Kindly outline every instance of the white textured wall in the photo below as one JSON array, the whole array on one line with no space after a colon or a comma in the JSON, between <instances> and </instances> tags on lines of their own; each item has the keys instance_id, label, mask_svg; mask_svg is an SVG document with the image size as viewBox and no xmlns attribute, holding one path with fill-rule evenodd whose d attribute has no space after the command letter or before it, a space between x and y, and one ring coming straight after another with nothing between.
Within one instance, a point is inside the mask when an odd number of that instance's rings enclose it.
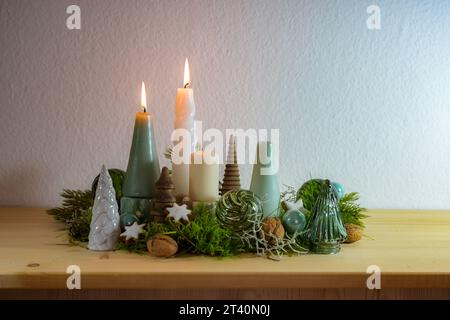
<instances>
[{"instance_id":1,"label":"white textured wall","mask_svg":"<svg viewBox=\"0 0 450 320\"><path fill-rule=\"evenodd\" d=\"M173 125L175 93L182 80L184 57L189 56L197 106L197 116L206 126L221 128L281 128L281 182L297 186L309 177L328 177L341 182L350 190L360 191L363 205L374 208L449 208L450 202L450 1L400 0L395 1L255 0L120 1L0 0L0 205L50 206L58 204L61 188L87 188L103 162L110 167L126 168L134 115L138 107L141 79L147 82L150 110L156 118L156 131L161 158ZM81 7L82 30L69 32L65 24L67 6L74 3ZM381 7L382 30L372 32L366 28L367 8L372 3ZM243 168L244 181L249 184L250 168Z\"/></svg>"}]
</instances>

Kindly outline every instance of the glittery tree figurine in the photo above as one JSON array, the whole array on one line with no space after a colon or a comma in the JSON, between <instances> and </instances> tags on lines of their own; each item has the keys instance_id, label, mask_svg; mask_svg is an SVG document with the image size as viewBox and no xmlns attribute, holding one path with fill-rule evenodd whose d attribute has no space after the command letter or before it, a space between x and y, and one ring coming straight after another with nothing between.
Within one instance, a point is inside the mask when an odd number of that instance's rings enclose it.
<instances>
[{"instance_id":1,"label":"glittery tree figurine","mask_svg":"<svg viewBox=\"0 0 450 320\"><path fill-rule=\"evenodd\" d=\"M151 214L154 220L158 222L163 222L167 214L167 208L172 207L176 200L174 193L175 188L171 177L169 171L168 167L163 167L160 177L155 184L155 193L154 197L152 201L153 207Z\"/></svg>"},{"instance_id":2,"label":"glittery tree figurine","mask_svg":"<svg viewBox=\"0 0 450 320\"><path fill-rule=\"evenodd\" d=\"M105 166L103 165L100 174L98 184L96 189L95 198L92 211L92 219L90 225L89 240L88 247L90 250L105 251L113 250L119 237L120 231L120 220L116 195L112 180Z\"/></svg>"},{"instance_id":3,"label":"glittery tree figurine","mask_svg":"<svg viewBox=\"0 0 450 320\"><path fill-rule=\"evenodd\" d=\"M240 178L239 167L237 163L236 137L231 134L229 142L229 146L227 158L227 162L225 167L224 176L220 191L222 196L228 191L238 189L238 191L241 187L240 182Z\"/></svg>"},{"instance_id":4,"label":"glittery tree figurine","mask_svg":"<svg viewBox=\"0 0 450 320\"><path fill-rule=\"evenodd\" d=\"M323 254L332 254L340 252L340 244L346 239L347 235L346 230L343 224L338 204L338 195L336 190L329 180L326 180L320 195L317 199L312 211L312 216L308 225L307 228L306 236L310 243L310 248L312 252Z\"/></svg>"}]
</instances>

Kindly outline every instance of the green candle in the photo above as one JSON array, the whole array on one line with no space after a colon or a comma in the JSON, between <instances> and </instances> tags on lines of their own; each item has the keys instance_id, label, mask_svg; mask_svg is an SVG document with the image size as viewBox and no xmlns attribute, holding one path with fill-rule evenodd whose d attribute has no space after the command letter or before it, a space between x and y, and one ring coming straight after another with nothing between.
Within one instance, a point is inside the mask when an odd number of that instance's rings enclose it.
<instances>
[{"instance_id":1,"label":"green candle","mask_svg":"<svg viewBox=\"0 0 450 320\"><path fill-rule=\"evenodd\" d=\"M250 190L261 198L263 205L263 213L264 217L275 216L277 215L280 197L280 194L278 178L278 166L275 166L274 161L276 161L277 154L274 154L271 142L266 141L258 142L257 149L256 162L253 168Z\"/></svg>"},{"instance_id":2,"label":"green candle","mask_svg":"<svg viewBox=\"0 0 450 320\"><path fill-rule=\"evenodd\" d=\"M136 215L143 222L149 218L151 199L154 193L155 183L159 177L160 173L159 163L154 134L151 114L147 112L145 89L144 83L142 83L142 88L141 105L144 110L136 114L133 137L123 189L123 196L121 202L121 216L128 215Z\"/></svg>"}]
</instances>

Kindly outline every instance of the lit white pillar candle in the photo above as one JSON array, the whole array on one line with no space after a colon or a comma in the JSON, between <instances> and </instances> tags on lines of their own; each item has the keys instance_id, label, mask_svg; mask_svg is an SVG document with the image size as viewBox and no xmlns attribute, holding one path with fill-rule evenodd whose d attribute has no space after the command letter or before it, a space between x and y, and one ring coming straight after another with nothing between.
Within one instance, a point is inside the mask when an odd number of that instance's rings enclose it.
<instances>
[{"instance_id":1,"label":"lit white pillar candle","mask_svg":"<svg viewBox=\"0 0 450 320\"><path fill-rule=\"evenodd\" d=\"M190 184L189 194L191 200L201 202L214 202L218 200L219 195L219 160L217 156L205 151L197 151L191 154L191 163L189 168Z\"/></svg>"},{"instance_id":2,"label":"lit white pillar candle","mask_svg":"<svg viewBox=\"0 0 450 320\"><path fill-rule=\"evenodd\" d=\"M182 150L182 157L184 155L188 160L190 155L195 149L196 140L194 123L195 109L196 109L194 100L193 89L191 88L189 64L186 57L185 64L183 88L178 88L177 92L175 108L176 117L175 122L175 129L184 129L188 131L190 135L190 141L188 150ZM189 193L189 164L186 162L179 164L172 163L172 177L175 188L175 193L178 197L188 195ZM179 143L179 141L171 141L175 144Z\"/></svg>"}]
</instances>

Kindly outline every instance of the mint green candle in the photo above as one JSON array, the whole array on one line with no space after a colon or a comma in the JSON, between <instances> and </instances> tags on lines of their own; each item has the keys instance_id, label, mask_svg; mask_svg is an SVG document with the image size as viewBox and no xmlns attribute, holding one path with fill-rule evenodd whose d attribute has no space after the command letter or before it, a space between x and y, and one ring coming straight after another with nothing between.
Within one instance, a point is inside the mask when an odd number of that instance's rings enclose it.
<instances>
[{"instance_id":1,"label":"mint green candle","mask_svg":"<svg viewBox=\"0 0 450 320\"><path fill-rule=\"evenodd\" d=\"M257 149L257 160L253 167L253 171L252 176L250 190L261 198L263 206L263 216L266 217L277 215L280 198L280 191L278 179L278 166L274 166L274 157L279 155L273 153L271 142L266 141L258 142ZM267 153L262 156L261 152Z\"/></svg>"},{"instance_id":2,"label":"mint green candle","mask_svg":"<svg viewBox=\"0 0 450 320\"><path fill-rule=\"evenodd\" d=\"M130 152L127 170L125 177L123 189L123 196L121 202L121 216L126 215L134 215L138 217L141 222L149 219L151 199L154 193L155 187L155 183L159 177L160 173L159 161L156 146L151 114L146 111L145 88L143 84L141 103L144 110L136 114L133 138Z\"/></svg>"},{"instance_id":3,"label":"mint green candle","mask_svg":"<svg viewBox=\"0 0 450 320\"><path fill-rule=\"evenodd\" d=\"M123 191L124 196L138 198L152 198L154 193L155 183L159 177L160 171L159 162L156 147L151 116L148 112L138 112L136 115L133 137Z\"/></svg>"}]
</instances>

